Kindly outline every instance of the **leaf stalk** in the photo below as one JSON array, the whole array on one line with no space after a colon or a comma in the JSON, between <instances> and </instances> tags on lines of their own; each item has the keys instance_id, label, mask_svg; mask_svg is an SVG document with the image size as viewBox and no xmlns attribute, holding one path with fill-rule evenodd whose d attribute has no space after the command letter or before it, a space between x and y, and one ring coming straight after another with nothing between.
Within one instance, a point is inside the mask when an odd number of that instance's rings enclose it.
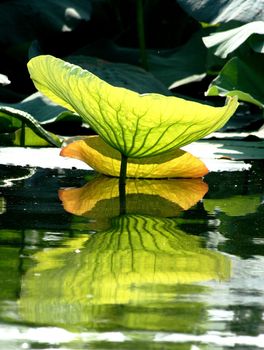
<instances>
[{"instance_id":1,"label":"leaf stalk","mask_svg":"<svg viewBox=\"0 0 264 350\"><path fill-rule=\"evenodd\" d=\"M142 67L146 70L148 70L148 61L146 48L145 39L144 17L143 1L144 0L137 0L137 27L138 35L139 45L141 60Z\"/></svg>"}]
</instances>

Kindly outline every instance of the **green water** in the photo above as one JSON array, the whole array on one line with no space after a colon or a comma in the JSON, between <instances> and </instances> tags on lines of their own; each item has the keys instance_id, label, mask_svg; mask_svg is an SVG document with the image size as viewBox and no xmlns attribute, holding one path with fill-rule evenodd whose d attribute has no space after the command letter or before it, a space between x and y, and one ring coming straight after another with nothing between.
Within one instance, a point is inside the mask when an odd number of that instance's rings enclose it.
<instances>
[{"instance_id":1,"label":"green water","mask_svg":"<svg viewBox=\"0 0 264 350\"><path fill-rule=\"evenodd\" d=\"M238 172L211 173L202 180L127 180L126 215L119 216L118 180L76 170L48 170L0 166L0 349L155 349L164 350L235 349L264 349L264 209L263 162L254 162L250 171Z\"/></svg>"}]
</instances>

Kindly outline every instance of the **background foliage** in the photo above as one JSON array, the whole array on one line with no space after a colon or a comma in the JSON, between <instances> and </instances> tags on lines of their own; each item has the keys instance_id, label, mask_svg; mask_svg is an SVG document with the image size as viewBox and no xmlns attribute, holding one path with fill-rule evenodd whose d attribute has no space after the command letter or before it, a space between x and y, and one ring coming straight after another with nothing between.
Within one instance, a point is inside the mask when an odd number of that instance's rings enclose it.
<instances>
[{"instance_id":1,"label":"background foliage","mask_svg":"<svg viewBox=\"0 0 264 350\"><path fill-rule=\"evenodd\" d=\"M246 124L259 129L263 123L261 116L264 104L264 25L263 0L238 0L224 1L204 0L198 2L194 0L126 0L49 0L42 2L35 0L10 0L0 2L0 24L2 29L0 33L1 60L0 73L0 145L59 145L58 137L49 132L59 135L61 141L63 136L94 133L83 124L80 117L62 109L36 93L26 68L26 64L29 58L41 54L51 54L82 66L114 85L123 86L139 92L156 92L168 95L172 94L190 99L201 100L215 105L223 104L222 96L237 94L243 103L240 109L235 127L240 127L244 122L243 115L254 115L251 120L247 117Z\"/></svg>"}]
</instances>

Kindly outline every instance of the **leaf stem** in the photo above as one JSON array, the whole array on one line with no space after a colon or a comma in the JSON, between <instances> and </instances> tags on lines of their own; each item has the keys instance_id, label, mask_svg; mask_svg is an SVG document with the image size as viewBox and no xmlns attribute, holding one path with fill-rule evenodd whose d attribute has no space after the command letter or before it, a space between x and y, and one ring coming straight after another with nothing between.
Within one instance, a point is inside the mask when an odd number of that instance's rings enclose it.
<instances>
[{"instance_id":1,"label":"leaf stem","mask_svg":"<svg viewBox=\"0 0 264 350\"><path fill-rule=\"evenodd\" d=\"M120 215L122 215L126 214L126 182L127 164L128 158L126 155L122 154L121 155L121 164L120 168L119 187L119 193L120 211Z\"/></svg>"},{"instance_id":2,"label":"leaf stem","mask_svg":"<svg viewBox=\"0 0 264 350\"><path fill-rule=\"evenodd\" d=\"M143 0L137 0L137 27L138 35L139 45L141 60L142 67L146 70L148 70L148 62L146 49L145 38L144 18Z\"/></svg>"}]
</instances>

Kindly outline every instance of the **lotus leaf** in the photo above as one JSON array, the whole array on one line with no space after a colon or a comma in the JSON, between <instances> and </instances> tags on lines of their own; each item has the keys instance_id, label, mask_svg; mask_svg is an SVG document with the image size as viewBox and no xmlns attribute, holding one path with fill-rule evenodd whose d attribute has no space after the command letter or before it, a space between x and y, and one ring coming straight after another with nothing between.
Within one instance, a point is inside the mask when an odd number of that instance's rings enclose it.
<instances>
[{"instance_id":1,"label":"lotus leaf","mask_svg":"<svg viewBox=\"0 0 264 350\"><path fill-rule=\"evenodd\" d=\"M37 88L55 102L77 113L102 137L104 141L127 157L138 158L157 155L188 144L222 127L233 114L238 106L236 97L229 98L226 107L213 107L171 96L165 96L154 93L145 94L141 95L128 89L112 86L90 72L79 67L49 55L42 55L29 60L28 67L32 80Z\"/></svg>"}]
</instances>

